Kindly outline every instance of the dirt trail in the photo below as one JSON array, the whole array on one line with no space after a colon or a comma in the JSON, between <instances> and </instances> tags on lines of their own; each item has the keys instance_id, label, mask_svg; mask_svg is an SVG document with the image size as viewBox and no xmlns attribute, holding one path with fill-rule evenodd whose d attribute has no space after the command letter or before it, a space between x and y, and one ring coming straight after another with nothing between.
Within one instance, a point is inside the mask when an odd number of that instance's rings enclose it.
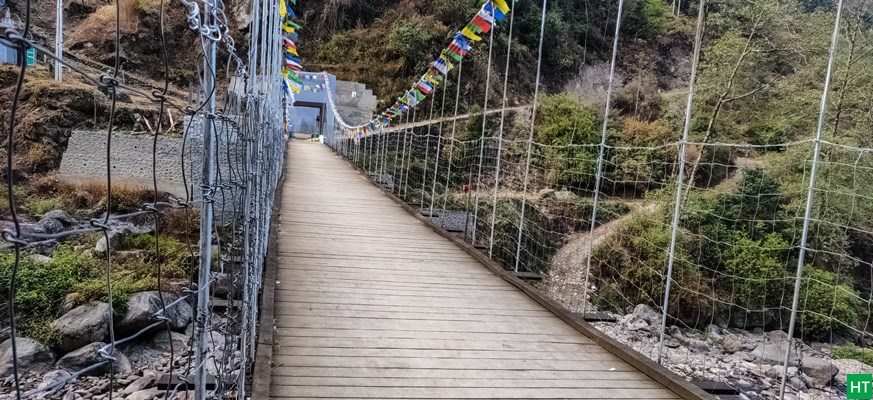
<instances>
[{"instance_id":1,"label":"dirt trail","mask_svg":"<svg viewBox=\"0 0 873 400\"><path fill-rule=\"evenodd\" d=\"M590 250L595 248L609 238L628 221L640 213L649 213L658 209L656 204L643 204L639 202L630 202L631 211L626 215L595 228L593 233L587 230L569 235L565 245L558 250L551 260L549 271L544 278L541 288L548 296L560 302L573 312L580 312L582 308L582 299L585 276L586 265Z\"/></svg>"}]
</instances>

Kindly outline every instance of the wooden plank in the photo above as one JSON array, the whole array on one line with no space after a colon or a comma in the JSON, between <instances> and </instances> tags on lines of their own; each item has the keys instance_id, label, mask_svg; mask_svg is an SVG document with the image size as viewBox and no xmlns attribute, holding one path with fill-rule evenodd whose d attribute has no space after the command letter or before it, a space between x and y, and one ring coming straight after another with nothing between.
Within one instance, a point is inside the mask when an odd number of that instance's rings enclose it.
<instances>
[{"instance_id":1,"label":"wooden plank","mask_svg":"<svg viewBox=\"0 0 873 400\"><path fill-rule=\"evenodd\" d=\"M274 350L274 354L286 356L310 356L343 357L398 358L464 359L491 359L514 360L547 360L580 361L603 360L613 361L618 360L614 356L596 346L589 346L584 350L577 350L573 352L521 351L517 350L509 351L504 349L496 350L457 350L427 349L357 348L305 347L283 347Z\"/></svg>"},{"instance_id":2,"label":"wooden plank","mask_svg":"<svg viewBox=\"0 0 873 400\"><path fill-rule=\"evenodd\" d=\"M281 336L276 343L277 346L286 347L314 347L337 348L372 349L424 349L447 350L482 350L566 352L585 351L594 345L592 341L584 344L570 343L540 342L467 340L445 339L395 339L373 338L344 338L322 337L303 337Z\"/></svg>"},{"instance_id":3,"label":"wooden plank","mask_svg":"<svg viewBox=\"0 0 873 400\"><path fill-rule=\"evenodd\" d=\"M461 321L470 322L510 322L522 319L547 323L552 320L554 316L546 315L535 316L501 315L496 315L488 313L469 314L462 311L455 313L427 313L417 310L412 312L380 311L342 310L328 308L307 308L299 307L278 311L277 315L283 316L314 317L312 316L346 318L371 318L382 319L415 320Z\"/></svg>"},{"instance_id":4,"label":"wooden plank","mask_svg":"<svg viewBox=\"0 0 873 400\"><path fill-rule=\"evenodd\" d=\"M577 344L592 343L590 339L573 335L549 334L523 334L503 332L499 333L444 332L424 331L392 331L361 329L305 328L282 328L278 331L285 336L310 337L351 338L374 338L397 339L463 339L520 342L577 343Z\"/></svg>"},{"instance_id":5,"label":"wooden plank","mask_svg":"<svg viewBox=\"0 0 873 400\"><path fill-rule=\"evenodd\" d=\"M342 357L320 356L296 356L274 355L273 359L276 366L297 367L380 368L444 369L481 369L538 370L587 371L613 370L626 371L632 371L636 369L616 358L612 360L524 360L502 359L444 359L405 357Z\"/></svg>"},{"instance_id":6,"label":"wooden plank","mask_svg":"<svg viewBox=\"0 0 873 400\"><path fill-rule=\"evenodd\" d=\"M471 388L570 388L577 389L600 388L614 388L620 386L626 388L640 389L647 388L657 388L661 386L651 380L640 380L642 374L618 372L607 379L591 379L587 377L583 379L564 380L550 379L525 379L507 378L503 379L439 378L385 378L319 377L298 377L293 379L287 378L277 380L276 386L340 386L359 387L363 386L378 387L408 387L431 388L456 387Z\"/></svg>"},{"instance_id":7,"label":"wooden plank","mask_svg":"<svg viewBox=\"0 0 873 400\"><path fill-rule=\"evenodd\" d=\"M576 371L536 370L520 370L498 369L485 370L479 369L419 369L397 368L368 368L309 367L311 368L278 368L274 370L274 376L278 377L277 382L291 382L300 377L370 378L392 378L403 379L418 378L441 379L460 379L519 380L572 380L576 379L613 380L630 379L647 380L645 375L637 371L586 371L584 375Z\"/></svg>"},{"instance_id":8,"label":"wooden plank","mask_svg":"<svg viewBox=\"0 0 873 400\"><path fill-rule=\"evenodd\" d=\"M665 389L639 389L627 390L618 384L616 388L587 388L583 390L573 389L531 388L441 388L437 391L432 388L347 387L341 386L318 386L280 387L282 391L275 387L272 393L273 398L316 397L321 397L334 399L347 398L401 399L437 398L448 399L492 399L496 398L507 399L603 399L626 398L632 392L637 399L677 399L676 395Z\"/></svg>"}]
</instances>

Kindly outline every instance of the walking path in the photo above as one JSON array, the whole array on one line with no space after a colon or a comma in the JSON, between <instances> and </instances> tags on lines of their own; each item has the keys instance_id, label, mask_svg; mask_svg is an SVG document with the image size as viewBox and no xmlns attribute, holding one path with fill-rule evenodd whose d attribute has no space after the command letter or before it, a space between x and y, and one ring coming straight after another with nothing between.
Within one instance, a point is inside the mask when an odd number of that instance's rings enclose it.
<instances>
[{"instance_id":1,"label":"walking path","mask_svg":"<svg viewBox=\"0 0 873 400\"><path fill-rule=\"evenodd\" d=\"M673 392L598 345L487 268L452 242L444 239L398 205L323 144L296 140L291 146L279 218L277 276L271 398L361 398L376 399L471 398L568 399L587 398L678 398Z\"/></svg>"}]
</instances>

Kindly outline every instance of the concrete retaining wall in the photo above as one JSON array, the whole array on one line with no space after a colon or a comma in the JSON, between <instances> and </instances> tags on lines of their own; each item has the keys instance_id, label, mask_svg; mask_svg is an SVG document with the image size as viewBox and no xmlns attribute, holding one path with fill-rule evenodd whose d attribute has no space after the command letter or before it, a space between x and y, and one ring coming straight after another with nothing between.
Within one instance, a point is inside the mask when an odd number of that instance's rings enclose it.
<instances>
[{"instance_id":1,"label":"concrete retaining wall","mask_svg":"<svg viewBox=\"0 0 873 400\"><path fill-rule=\"evenodd\" d=\"M59 177L63 182L78 183L92 181L105 181L107 164L106 155L107 135L105 131L74 131L70 138L59 169ZM123 182L141 185L147 188L152 188L152 157L153 135L132 135L125 133L114 133L112 137L111 160L113 182ZM182 171L182 137L158 137L156 152L156 174L158 190L166 192L182 200L187 196ZM186 155L184 163L188 187L194 200L199 200L202 164L202 127L199 118L192 124L186 146ZM243 148L237 145L237 137L233 134L226 136L223 127L218 124L219 141L218 168L225 182L231 178L231 167L236 175L241 167ZM221 197L216 195L216 214L221 209ZM229 155L226 140L230 141ZM230 196L229 190L225 190L225 195Z\"/></svg>"}]
</instances>

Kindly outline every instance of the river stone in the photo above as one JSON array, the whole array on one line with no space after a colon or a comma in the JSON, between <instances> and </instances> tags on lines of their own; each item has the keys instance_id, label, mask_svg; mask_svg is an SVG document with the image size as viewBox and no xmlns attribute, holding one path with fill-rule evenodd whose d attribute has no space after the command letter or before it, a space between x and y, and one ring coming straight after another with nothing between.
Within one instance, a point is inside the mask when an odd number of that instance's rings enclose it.
<instances>
[{"instance_id":1,"label":"river stone","mask_svg":"<svg viewBox=\"0 0 873 400\"><path fill-rule=\"evenodd\" d=\"M167 392L154 388L151 388L139 391L129 394L126 398L126 400L152 400L159 396L163 396L162 395Z\"/></svg>"},{"instance_id":2,"label":"river stone","mask_svg":"<svg viewBox=\"0 0 873 400\"><path fill-rule=\"evenodd\" d=\"M184 353L188 350L189 336L178 332L170 332L169 337L166 330L164 330L156 333L152 339L147 343L147 347L159 351L169 353L170 351L170 341L172 340L173 351L176 355Z\"/></svg>"},{"instance_id":3,"label":"river stone","mask_svg":"<svg viewBox=\"0 0 873 400\"><path fill-rule=\"evenodd\" d=\"M51 256L57 248L60 242L54 239L50 239L46 240L35 242L30 243L26 248L35 254L39 254L45 256Z\"/></svg>"},{"instance_id":4,"label":"river stone","mask_svg":"<svg viewBox=\"0 0 873 400\"><path fill-rule=\"evenodd\" d=\"M151 325L159 320L154 316L162 309L160 295L158 291L148 291L133 294L130 298L127 305L127 312L124 317L118 325L121 331L131 333L136 332ZM193 316L193 308L185 301L180 301L167 308L164 316L167 317L171 329L176 330L184 329L190 322ZM179 299L179 296L173 293L163 292L163 299L165 306ZM154 330L163 329L163 324L153 328Z\"/></svg>"},{"instance_id":5,"label":"river stone","mask_svg":"<svg viewBox=\"0 0 873 400\"><path fill-rule=\"evenodd\" d=\"M41 343L31 339L22 337L16 338L16 348L19 372L21 374L32 371L43 372L52 368L55 359L55 355L48 347ZM13 370L12 343L12 339L8 339L0 344L0 377L5 377L12 374Z\"/></svg>"},{"instance_id":6,"label":"river stone","mask_svg":"<svg viewBox=\"0 0 873 400\"><path fill-rule=\"evenodd\" d=\"M141 391L150 387L154 385L156 381L156 375L148 373L142 377L129 384L121 393L127 395L137 392Z\"/></svg>"},{"instance_id":7,"label":"river stone","mask_svg":"<svg viewBox=\"0 0 873 400\"><path fill-rule=\"evenodd\" d=\"M115 249L121 244L125 236L133 232L127 227L126 226L108 230L107 235L102 235L101 237L95 246L95 251L99 253L105 252L109 249ZM107 243L107 237L108 235L108 246Z\"/></svg>"},{"instance_id":8,"label":"river stone","mask_svg":"<svg viewBox=\"0 0 873 400\"><path fill-rule=\"evenodd\" d=\"M726 336L722 342L722 348L725 353L729 354L733 354L742 350L744 347L741 341L734 336Z\"/></svg>"},{"instance_id":9,"label":"river stone","mask_svg":"<svg viewBox=\"0 0 873 400\"><path fill-rule=\"evenodd\" d=\"M831 361L813 357L803 357L800 367L802 372L807 375L810 379L813 387L820 388L826 387L830 383L832 378L839 372L839 369L830 362Z\"/></svg>"},{"instance_id":10,"label":"river stone","mask_svg":"<svg viewBox=\"0 0 873 400\"><path fill-rule=\"evenodd\" d=\"M74 225L79 223L65 211L58 209L47 212L43 215L40 221L51 219L56 220L62 223L63 225L68 226Z\"/></svg>"},{"instance_id":11,"label":"river stone","mask_svg":"<svg viewBox=\"0 0 873 400\"><path fill-rule=\"evenodd\" d=\"M649 306L645 304L638 304L633 311L633 315L642 320L646 321L649 325L660 326L661 315Z\"/></svg>"},{"instance_id":12,"label":"river stone","mask_svg":"<svg viewBox=\"0 0 873 400\"><path fill-rule=\"evenodd\" d=\"M44 375L42 380L37 387L39 389L44 389L50 387L54 387L53 391L55 391L63 387L72 376L71 372L61 369L57 370L54 370Z\"/></svg>"},{"instance_id":13,"label":"river stone","mask_svg":"<svg viewBox=\"0 0 873 400\"><path fill-rule=\"evenodd\" d=\"M56 366L68 370L77 371L96 364L106 361L98 351L107 344L100 342L94 342L67 354L62 357L57 361ZM125 375L132 373L132 368L130 363L126 356L116 349L112 355L116 360L111 363L116 374ZM109 372L108 364L88 372L86 375L99 375Z\"/></svg>"},{"instance_id":14,"label":"river stone","mask_svg":"<svg viewBox=\"0 0 873 400\"><path fill-rule=\"evenodd\" d=\"M68 352L80 348L86 344L103 340L107 337L109 330L109 315L110 311L109 304L104 302L92 302L75 308L54 321L50 324L54 330L60 337L58 348L64 352Z\"/></svg>"},{"instance_id":15,"label":"river stone","mask_svg":"<svg viewBox=\"0 0 873 400\"><path fill-rule=\"evenodd\" d=\"M783 342L771 343L765 343L759 344L753 351L749 352L756 362L768 365L779 365L784 363L786 351L789 349L789 341L781 341ZM797 355L797 350L794 345L790 347L791 355L789 359L789 366L798 366L799 358Z\"/></svg>"}]
</instances>

